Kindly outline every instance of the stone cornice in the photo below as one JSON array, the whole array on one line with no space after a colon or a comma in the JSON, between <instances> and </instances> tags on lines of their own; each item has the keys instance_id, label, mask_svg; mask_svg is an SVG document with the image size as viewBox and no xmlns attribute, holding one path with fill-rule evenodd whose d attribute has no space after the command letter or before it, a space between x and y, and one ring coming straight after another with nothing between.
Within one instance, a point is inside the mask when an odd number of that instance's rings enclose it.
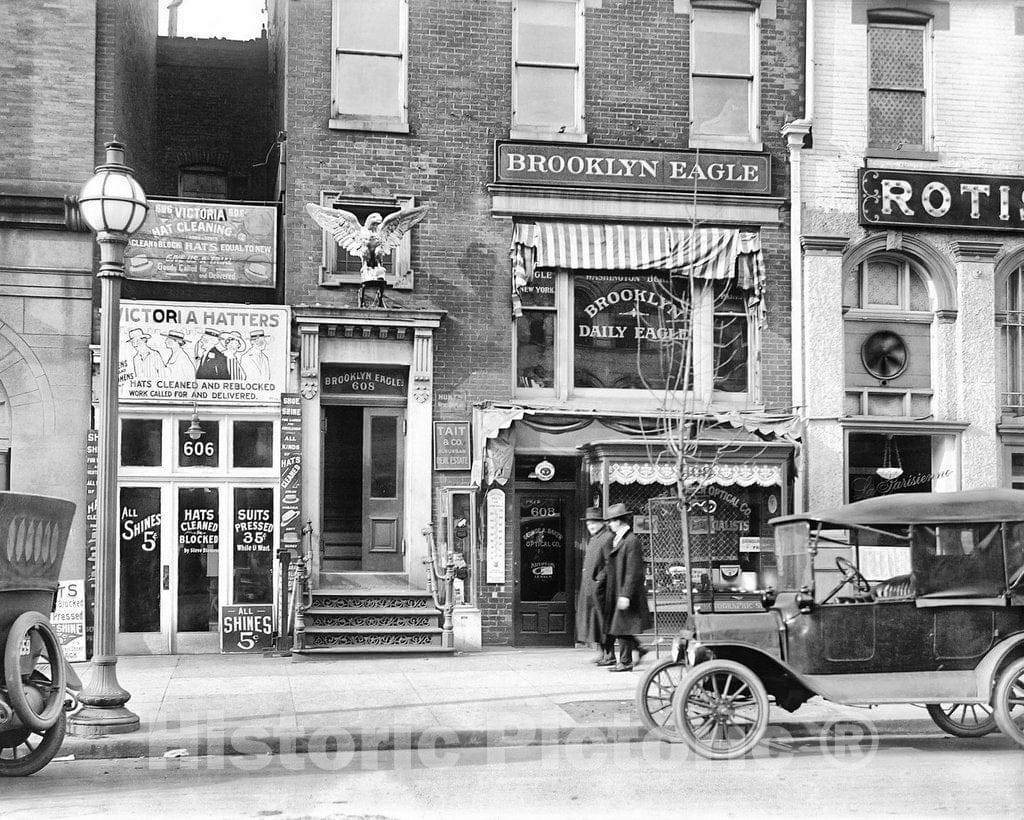
<instances>
[{"instance_id":1,"label":"stone cornice","mask_svg":"<svg viewBox=\"0 0 1024 820\"><path fill-rule=\"evenodd\" d=\"M973 240L961 240L950 243L958 262L970 260L977 261L992 261L1003 248L1003 243Z\"/></svg>"},{"instance_id":2,"label":"stone cornice","mask_svg":"<svg viewBox=\"0 0 1024 820\"><path fill-rule=\"evenodd\" d=\"M803 235L800 239L802 248L807 255L842 255L849 243L849 236L821 235Z\"/></svg>"},{"instance_id":3,"label":"stone cornice","mask_svg":"<svg viewBox=\"0 0 1024 820\"><path fill-rule=\"evenodd\" d=\"M79 217L77 197L28 194L13 194L0 192L0 227L84 232L88 230Z\"/></svg>"}]
</instances>

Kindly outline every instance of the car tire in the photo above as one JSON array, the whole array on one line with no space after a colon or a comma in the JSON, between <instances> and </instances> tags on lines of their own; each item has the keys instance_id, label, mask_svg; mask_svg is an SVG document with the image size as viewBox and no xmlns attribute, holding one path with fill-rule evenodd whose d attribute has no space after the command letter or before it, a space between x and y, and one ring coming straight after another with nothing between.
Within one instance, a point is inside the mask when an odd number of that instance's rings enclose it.
<instances>
[{"instance_id":1,"label":"car tire","mask_svg":"<svg viewBox=\"0 0 1024 820\"><path fill-rule=\"evenodd\" d=\"M673 716L677 732L692 751L708 759L722 760L740 757L752 751L764 736L768 725L769 703L765 688L758 676L748 667L732 661L715 659L696 665L685 674L677 687L673 700Z\"/></svg>"},{"instance_id":2,"label":"car tire","mask_svg":"<svg viewBox=\"0 0 1024 820\"><path fill-rule=\"evenodd\" d=\"M928 704L926 708L933 722L946 733L960 738L978 738L997 730L997 725L991 708L985 704L943 703L945 704Z\"/></svg>"},{"instance_id":3,"label":"car tire","mask_svg":"<svg viewBox=\"0 0 1024 820\"><path fill-rule=\"evenodd\" d=\"M673 714L673 694L687 671L686 663L670 660L665 660L650 669L638 686L636 696L636 704L643 726L656 738L671 742L679 742L683 740L676 729Z\"/></svg>"},{"instance_id":4,"label":"car tire","mask_svg":"<svg viewBox=\"0 0 1024 820\"><path fill-rule=\"evenodd\" d=\"M1013 662L1000 673L993 692L992 703L995 721L1001 731L1024 748L1024 657Z\"/></svg>"}]
</instances>

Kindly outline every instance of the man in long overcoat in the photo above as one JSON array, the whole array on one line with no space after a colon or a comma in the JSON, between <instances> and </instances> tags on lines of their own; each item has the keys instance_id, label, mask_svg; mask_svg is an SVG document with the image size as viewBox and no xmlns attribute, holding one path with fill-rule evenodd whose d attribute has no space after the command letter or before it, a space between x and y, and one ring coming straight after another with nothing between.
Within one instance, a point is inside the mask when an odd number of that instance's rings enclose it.
<instances>
[{"instance_id":1,"label":"man in long overcoat","mask_svg":"<svg viewBox=\"0 0 1024 820\"><path fill-rule=\"evenodd\" d=\"M608 639L604 611L604 599L606 583L605 559L613 537L603 520L602 511L597 507L590 507L585 512L583 520L588 532L576 610L576 634L579 641L596 646L600 653L593 661L599 665L610 666L615 663L613 649L614 639Z\"/></svg>"},{"instance_id":2,"label":"man in long overcoat","mask_svg":"<svg viewBox=\"0 0 1024 820\"><path fill-rule=\"evenodd\" d=\"M609 671L619 672L632 670L634 650L640 658L646 653L635 636L643 632L649 625L649 614L645 584L644 562L641 545L630 525L630 512L623 503L610 505L605 514L605 520L614 535L606 557L607 585L605 597L605 614L608 619L608 634L618 640L618 661Z\"/></svg>"}]
</instances>

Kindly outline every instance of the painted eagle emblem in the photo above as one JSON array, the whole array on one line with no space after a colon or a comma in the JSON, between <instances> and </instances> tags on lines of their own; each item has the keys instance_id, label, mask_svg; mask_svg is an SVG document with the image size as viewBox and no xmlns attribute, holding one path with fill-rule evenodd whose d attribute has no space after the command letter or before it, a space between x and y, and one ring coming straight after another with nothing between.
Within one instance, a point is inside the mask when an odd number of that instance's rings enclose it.
<instances>
[{"instance_id":1,"label":"painted eagle emblem","mask_svg":"<svg viewBox=\"0 0 1024 820\"><path fill-rule=\"evenodd\" d=\"M378 213L370 213L362 225L354 214L343 209L323 207L309 202L305 208L315 222L330 233L336 243L350 254L362 260L359 303L362 308L366 287L377 286L376 307L384 307L384 290L387 286L384 260L401 242L404 235L425 217L429 209L427 205L400 210L383 217Z\"/></svg>"}]
</instances>

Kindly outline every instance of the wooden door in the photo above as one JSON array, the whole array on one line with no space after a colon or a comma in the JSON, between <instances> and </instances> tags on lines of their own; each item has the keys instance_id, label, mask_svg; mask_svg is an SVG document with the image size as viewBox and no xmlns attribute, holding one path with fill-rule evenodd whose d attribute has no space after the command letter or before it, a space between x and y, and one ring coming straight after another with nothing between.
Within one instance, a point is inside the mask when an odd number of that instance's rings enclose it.
<instances>
[{"instance_id":1,"label":"wooden door","mask_svg":"<svg viewBox=\"0 0 1024 820\"><path fill-rule=\"evenodd\" d=\"M521 490L518 495L516 574L514 606L514 638L516 645L572 645L574 640L574 617L572 555L575 532L573 511L574 492L566 490Z\"/></svg>"},{"instance_id":2,"label":"wooden door","mask_svg":"<svg viewBox=\"0 0 1024 820\"><path fill-rule=\"evenodd\" d=\"M404 485L405 409L392 407L365 407L364 411L363 428L362 495L362 569L366 571L389 572L401 572L404 568L404 552L402 548L402 528ZM423 490L429 492L429 486Z\"/></svg>"}]
</instances>

